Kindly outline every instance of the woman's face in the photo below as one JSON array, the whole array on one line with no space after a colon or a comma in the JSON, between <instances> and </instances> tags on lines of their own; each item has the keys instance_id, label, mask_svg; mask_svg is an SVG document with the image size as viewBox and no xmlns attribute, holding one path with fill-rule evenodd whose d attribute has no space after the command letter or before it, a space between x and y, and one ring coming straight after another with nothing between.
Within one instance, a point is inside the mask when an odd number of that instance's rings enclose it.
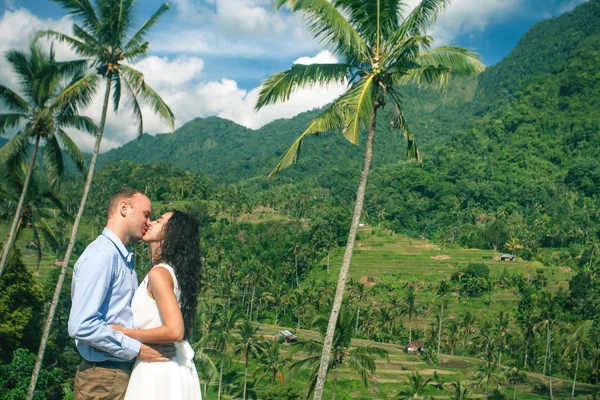
<instances>
[{"instance_id":1,"label":"woman's face","mask_svg":"<svg viewBox=\"0 0 600 400\"><path fill-rule=\"evenodd\" d=\"M163 230L173 213L168 211L155 221L151 221L150 226L144 235L142 239L145 243L149 243L160 242L163 237Z\"/></svg>"}]
</instances>

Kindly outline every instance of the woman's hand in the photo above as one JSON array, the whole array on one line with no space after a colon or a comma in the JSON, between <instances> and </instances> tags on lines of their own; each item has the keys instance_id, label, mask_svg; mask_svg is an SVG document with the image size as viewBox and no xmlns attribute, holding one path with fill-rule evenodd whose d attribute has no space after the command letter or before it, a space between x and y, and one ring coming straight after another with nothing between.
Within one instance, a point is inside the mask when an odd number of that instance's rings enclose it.
<instances>
[{"instance_id":1,"label":"woman's hand","mask_svg":"<svg viewBox=\"0 0 600 400\"><path fill-rule=\"evenodd\" d=\"M118 332L122 332L122 334L125 330L126 329L122 327L114 324L110 324L109 326L115 331Z\"/></svg>"}]
</instances>

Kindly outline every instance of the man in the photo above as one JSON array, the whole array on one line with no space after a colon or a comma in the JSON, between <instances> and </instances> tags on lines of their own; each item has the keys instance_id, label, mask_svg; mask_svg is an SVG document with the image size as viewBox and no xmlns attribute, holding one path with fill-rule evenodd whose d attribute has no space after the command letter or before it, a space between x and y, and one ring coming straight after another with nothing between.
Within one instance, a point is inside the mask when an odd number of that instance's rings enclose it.
<instances>
[{"instance_id":1,"label":"man","mask_svg":"<svg viewBox=\"0 0 600 400\"><path fill-rule=\"evenodd\" d=\"M72 305L68 325L69 335L75 339L77 348L83 359L75 379L75 399L123 399L136 356L147 361L168 361L168 357L173 356L175 350L171 347L150 347L113 330L110 324L133 328L133 317L131 309L131 301L138 284L133 262L133 254L128 245L132 241L139 241L149 227L151 214L151 201L138 191L131 189L122 189L111 197L108 208L108 221L106 227L98 238L88 246L75 265L72 284Z\"/></svg>"}]
</instances>

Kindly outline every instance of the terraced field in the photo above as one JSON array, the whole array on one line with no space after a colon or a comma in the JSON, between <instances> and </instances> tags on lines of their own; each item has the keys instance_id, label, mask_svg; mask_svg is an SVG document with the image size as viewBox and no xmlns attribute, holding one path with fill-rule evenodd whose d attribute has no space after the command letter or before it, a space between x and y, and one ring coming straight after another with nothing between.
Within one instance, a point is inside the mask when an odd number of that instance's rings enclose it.
<instances>
[{"instance_id":1,"label":"terraced field","mask_svg":"<svg viewBox=\"0 0 600 400\"><path fill-rule=\"evenodd\" d=\"M339 372L336 399L359 399L363 400L372 399L388 399L395 398L402 383L407 380L409 375L417 371L426 378L433 378L435 372L439 378L439 382L431 382L427 393L437 399L450 398L449 393L444 389L449 389L452 381L459 381L468 386L472 398L484 398L484 388L475 386L473 379L482 361L478 359L445 355L440 355L440 363L436 365L429 365L418 356L406 354L401 346L354 339L351 344L363 346L368 345L384 348L389 352L389 360L380 360L376 362L376 372L373 381L368 388L364 388L358 376L343 368ZM547 382L547 378L535 373L528 373L529 383L517 386L517 399L543 399L547 397L533 393L532 389L536 383ZM555 398L570 398L571 382L564 380L553 378L553 387ZM598 395L600 388L585 384L577 384L576 397L582 398L586 396ZM258 333L266 338L270 338L281 329L289 329L272 325L260 324ZM301 329L296 332L299 339L304 340L319 339L319 333ZM331 398L332 383L330 378L326 386L324 398ZM512 398L514 386L502 387L506 392L507 397ZM497 385L497 380L489 383L490 394ZM301 374L291 379L302 381L307 377ZM296 354L294 358L298 359L302 358L303 354ZM443 389L438 388L434 383L439 383Z\"/></svg>"},{"instance_id":2,"label":"terraced field","mask_svg":"<svg viewBox=\"0 0 600 400\"><path fill-rule=\"evenodd\" d=\"M352 260L349 277L370 287L370 294L375 300L384 301L392 291L401 296L404 292L402 283L414 278L420 282L416 293L417 301L422 305L434 300L434 293L430 288L441 280L450 279L451 274L471 263L486 263L490 269L490 276L498 278L504 273L522 273L532 279L540 272L547 280L547 287L552 291L556 291L559 287L568 288L568 281L572 275L571 268L545 266L536 261L530 262L518 258L514 261L500 261L495 259L500 255L492 250L466 249L439 245L423 239L414 239L383 230L367 228L360 230ZM506 310L516 307L516 298L514 290L495 288L479 297L470 299L460 298L456 292L451 294L448 308L449 318L468 310L473 313L485 312L490 315L502 309ZM343 257L344 247L332 252L328 279L336 282ZM326 258L321 263L321 267L314 270L312 277L319 281L326 280ZM432 320L434 316L430 315L422 319L416 318L415 323L416 327Z\"/></svg>"}]
</instances>

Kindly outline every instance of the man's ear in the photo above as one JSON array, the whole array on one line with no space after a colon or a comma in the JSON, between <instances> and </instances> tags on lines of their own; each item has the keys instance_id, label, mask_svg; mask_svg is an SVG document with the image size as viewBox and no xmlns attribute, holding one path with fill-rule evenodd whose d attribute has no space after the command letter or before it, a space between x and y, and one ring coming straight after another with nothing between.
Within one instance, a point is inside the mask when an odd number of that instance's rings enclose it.
<instances>
[{"instance_id":1,"label":"man's ear","mask_svg":"<svg viewBox=\"0 0 600 400\"><path fill-rule=\"evenodd\" d=\"M122 217L126 217L128 213L129 205L127 201L125 200L124 200L119 203L119 212Z\"/></svg>"}]
</instances>

